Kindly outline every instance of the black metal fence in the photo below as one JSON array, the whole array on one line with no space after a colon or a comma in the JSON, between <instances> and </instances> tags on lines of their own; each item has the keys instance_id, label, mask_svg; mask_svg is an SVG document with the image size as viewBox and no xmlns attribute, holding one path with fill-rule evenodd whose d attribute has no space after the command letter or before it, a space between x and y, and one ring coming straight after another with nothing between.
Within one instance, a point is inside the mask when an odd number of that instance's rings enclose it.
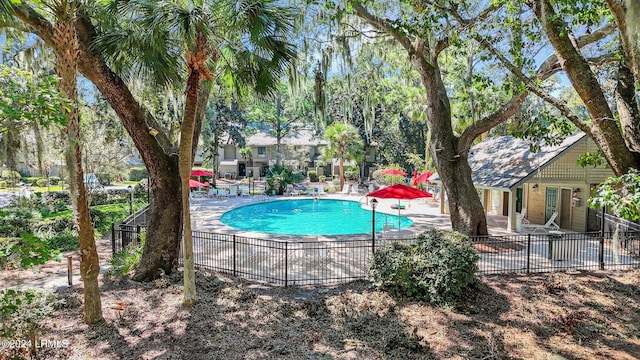
<instances>
[{"instance_id":1,"label":"black metal fence","mask_svg":"<svg viewBox=\"0 0 640 360\"><path fill-rule=\"evenodd\" d=\"M234 235L193 231L194 257L196 267L281 286L302 285L329 285L367 278L367 270L374 248L371 239L312 241L289 241L243 237ZM635 268L640 266L640 232L626 232L618 235L611 233L573 233L539 234L473 237L474 248L480 253L479 274L547 272L553 271L615 269ZM138 242L145 227L114 224L112 236L113 252L120 251L129 244ZM376 248L392 242L413 243L416 239L377 238L375 244Z\"/></svg>"}]
</instances>

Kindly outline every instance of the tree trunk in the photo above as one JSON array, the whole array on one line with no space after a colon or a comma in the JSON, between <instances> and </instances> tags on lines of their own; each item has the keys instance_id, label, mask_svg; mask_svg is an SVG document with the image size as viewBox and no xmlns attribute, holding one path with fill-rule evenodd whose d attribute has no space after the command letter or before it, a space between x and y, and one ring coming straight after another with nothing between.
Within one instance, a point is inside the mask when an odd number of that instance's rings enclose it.
<instances>
[{"instance_id":1,"label":"tree trunk","mask_svg":"<svg viewBox=\"0 0 640 360\"><path fill-rule=\"evenodd\" d=\"M339 177L340 189L343 189L344 187L345 180L344 177L344 161L343 157L340 157L339 160Z\"/></svg>"},{"instance_id":2,"label":"tree trunk","mask_svg":"<svg viewBox=\"0 0 640 360\"><path fill-rule=\"evenodd\" d=\"M628 66L635 75L636 83L640 77L640 3L636 0L605 0L611 10L617 24L623 49L629 62Z\"/></svg>"},{"instance_id":3,"label":"tree trunk","mask_svg":"<svg viewBox=\"0 0 640 360\"><path fill-rule=\"evenodd\" d=\"M71 188L71 196L74 200L76 218L78 227L79 241L81 255L80 262L80 271L84 287L84 317L86 323L91 324L103 321L98 282L100 267L95 242L93 225L91 220L88 202L86 195L82 165L82 159L79 115L78 110L77 87L76 80L78 55L74 24L74 15L75 11L69 3L63 2L57 12L57 24L55 30L55 40L58 45L55 53L56 61L56 70L60 78L59 83L60 90L70 101L70 106L66 109L67 115L67 121L66 136L68 137L67 154L70 183L75 183Z\"/></svg>"},{"instance_id":4,"label":"tree trunk","mask_svg":"<svg viewBox=\"0 0 640 360\"><path fill-rule=\"evenodd\" d=\"M45 169L43 161L44 151L44 145L40 129L40 125L36 122L31 122L31 126L33 130L36 143L36 155L37 159L38 169L40 173L40 176L46 178L48 181L49 175Z\"/></svg>"},{"instance_id":5,"label":"tree trunk","mask_svg":"<svg viewBox=\"0 0 640 360\"><path fill-rule=\"evenodd\" d=\"M606 98L598 81L590 66L567 31L562 19L554 10L549 0L538 0L531 5L554 49L559 62L588 111L592 120L592 124L588 133L599 147L603 153L610 167L616 176L620 176L628 172L629 168L637 168L640 163L640 154L631 151L626 145Z\"/></svg>"},{"instance_id":6,"label":"tree trunk","mask_svg":"<svg viewBox=\"0 0 640 360\"><path fill-rule=\"evenodd\" d=\"M426 92L425 96L428 110L428 123L430 131L430 150L434 157L434 163L448 197L450 216L453 230L472 236L488 234L486 216L472 180L470 167L468 161L468 149L458 149L459 138L453 133L450 104L436 59L428 62L424 57L424 53L417 53L412 60L421 77L422 82Z\"/></svg>"},{"instance_id":7,"label":"tree trunk","mask_svg":"<svg viewBox=\"0 0 640 360\"><path fill-rule=\"evenodd\" d=\"M198 109L198 104L200 92L200 79L207 77L206 66L205 64L208 58L208 45L205 37L201 33L196 33L196 44L193 53L187 53L187 66L189 70L189 75L186 86L186 96L183 120L180 131L179 164L179 170L181 182L182 194L183 229L184 245L183 251L184 257L184 306L194 306L196 299L195 276L195 269L193 249L193 242L190 217L189 200L189 179L192 163L192 147Z\"/></svg>"},{"instance_id":8,"label":"tree trunk","mask_svg":"<svg viewBox=\"0 0 640 360\"><path fill-rule=\"evenodd\" d=\"M640 152L640 114L638 110L638 104L636 99L634 81L633 75L630 69L622 63L618 66L618 80L615 93L616 102L623 136L625 140L627 147L633 151Z\"/></svg>"},{"instance_id":9,"label":"tree trunk","mask_svg":"<svg viewBox=\"0 0 640 360\"><path fill-rule=\"evenodd\" d=\"M163 269L168 274L177 262L180 240L180 231L182 226L179 180L176 176L177 170L177 161L167 138L161 133L156 136L149 135L149 128L155 126L157 122L153 116L137 102L124 82L105 64L100 55L93 52L91 45L96 35L96 31L88 16L79 11L76 24L79 55L78 62L78 70L95 85L119 117L139 152L152 180L154 192L148 227L147 238L140 263L133 279L150 281L158 277ZM23 3L14 5L16 16L29 25L38 36L55 50L59 49L55 43L51 24Z\"/></svg>"}]
</instances>

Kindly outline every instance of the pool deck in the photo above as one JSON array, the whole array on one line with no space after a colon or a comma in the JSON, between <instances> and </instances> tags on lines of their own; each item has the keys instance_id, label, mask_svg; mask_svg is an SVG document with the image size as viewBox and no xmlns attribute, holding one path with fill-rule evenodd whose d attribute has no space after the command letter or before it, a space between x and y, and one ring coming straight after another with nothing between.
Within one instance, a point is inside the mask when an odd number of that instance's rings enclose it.
<instances>
[{"instance_id":1,"label":"pool deck","mask_svg":"<svg viewBox=\"0 0 640 360\"><path fill-rule=\"evenodd\" d=\"M268 201L280 201L290 199L311 199L311 196L275 196L269 197L257 196L220 198L203 198L191 203L191 221L193 230L198 231L231 234L247 237L277 239L293 241L299 241L353 239L369 239L371 234L364 234L333 236L276 235L240 230L227 226L220 221L222 214L238 207ZM449 214L439 214L439 204L431 202L431 199L420 199L416 200L401 200L406 209L400 210L400 215L408 217L413 221L413 225L399 230L393 230L382 232L377 232L375 236L386 237L410 237L433 228L446 229L451 229L451 224ZM360 202L365 209L371 210L364 195L352 195L330 194L319 199L334 199ZM398 209L392 209L392 205L397 204L398 199L378 199L378 205L375 212L398 215ZM493 235L511 234L506 229L495 226L489 226L489 233ZM490 219L496 216L488 215L489 224L495 222Z\"/></svg>"}]
</instances>

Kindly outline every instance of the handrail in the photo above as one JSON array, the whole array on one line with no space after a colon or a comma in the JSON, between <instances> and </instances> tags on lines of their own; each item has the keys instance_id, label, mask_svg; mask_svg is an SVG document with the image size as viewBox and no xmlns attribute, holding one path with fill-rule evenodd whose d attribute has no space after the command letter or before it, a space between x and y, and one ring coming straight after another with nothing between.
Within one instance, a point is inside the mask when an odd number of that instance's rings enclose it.
<instances>
[{"instance_id":1,"label":"handrail","mask_svg":"<svg viewBox=\"0 0 640 360\"><path fill-rule=\"evenodd\" d=\"M627 228L627 230L638 231L640 231L640 224L633 222L623 218L621 218L611 214L605 213L605 220L611 222L622 225L623 226ZM601 218L603 216L599 213L598 212L597 217Z\"/></svg>"}]
</instances>

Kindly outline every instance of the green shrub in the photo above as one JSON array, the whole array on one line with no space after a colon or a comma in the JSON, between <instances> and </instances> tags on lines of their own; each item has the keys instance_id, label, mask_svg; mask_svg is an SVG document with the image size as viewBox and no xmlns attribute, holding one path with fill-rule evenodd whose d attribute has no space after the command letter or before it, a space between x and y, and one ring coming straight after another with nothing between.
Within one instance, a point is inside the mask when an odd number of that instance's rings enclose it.
<instances>
[{"instance_id":1,"label":"green shrub","mask_svg":"<svg viewBox=\"0 0 640 360\"><path fill-rule=\"evenodd\" d=\"M61 180L60 177L55 176L51 176L50 178L49 176L49 184L52 185L58 185L58 184L60 181Z\"/></svg>"},{"instance_id":2,"label":"green shrub","mask_svg":"<svg viewBox=\"0 0 640 360\"><path fill-rule=\"evenodd\" d=\"M110 185L113 179L113 177L111 174L107 173L96 173L96 176L100 184L106 185Z\"/></svg>"},{"instance_id":3,"label":"green shrub","mask_svg":"<svg viewBox=\"0 0 640 360\"><path fill-rule=\"evenodd\" d=\"M67 229L63 232L49 238L47 241L49 248L58 250L61 252L76 250L79 248L79 239L77 234L71 230Z\"/></svg>"},{"instance_id":4,"label":"green shrub","mask_svg":"<svg viewBox=\"0 0 640 360\"><path fill-rule=\"evenodd\" d=\"M476 275L479 256L466 236L456 232L448 231L432 230L421 235L415 244L410 245L395 243L377 249L369 269L369 273L376 285L399 295L411 297L429 302L433 304L453 304L466 292L476 287L479 281Z\"/></svg>"},{"instance_id":5,"label":"green shrub","mask_svg":"<svg viewBox=\"0 0 640 360\"><path fill-rule=\"evenodd\" d=\"M41 187L46 187L48 182L47 179L41 178L39 178L36 182L36 186Z\"/></svg>"},{"instance_id":6,"label":"green shrub","mask_svg":"<svg viewBox=\"0 0 640 360\"><path fill-rule=\"evenodd\" d=\"M314 170L309 170L308 173L308 175L310 182L316 182L318 181L318 177L316 171Z\"/></svg>"},{"instance_id":7,"label":"green shrub","mask_svg":"<svg viewBox=\"0 0 640 360\"><path fill-rule=\"evenodd\" d=\"M304 181L305 177L301 172L297 171L291 173L291 181L294 183L299 183Z\"/></svg>"},{"instance_id":8,"label":"green shrub","mask_svg":"<svg viewBox=\"0 0 640 360\"><path fill-rule=\"evenodd\" d=\"M0 265L2 269L11 268L21 268L34 266L43 264L58 255L59 251L50 248L47 242L31 234L24 233L20 238L4 238L0 243Z\"/></svg>"},{"instance_id":9,"label":"green shrub","mask_svg":"<svg viewBox=\"0 0 640 360\"><path fill-rule=\"evenodd\" d=\"M5 340L10 340L21 339L30 341L31 349L31 358L35 358L35 355L38 332L42 322L46 318L52 316L54 308L61 302L53 292L37 289L15 290L10 289L8 290L0 290L0 339ZM7 358L22 358L20 355L24 353L26 349L15 348L10 350Z\"/></svg>"},{"instance_id":10,"label":"green shrub","mask_svg":"<svg viewBox=\"0 0 640 360\"><path fill-rule=\"evenodd\" d=\"M20 181L21 177L20 173L16 171L7 170L3 170L0 176L2 178L6 180L9 185L13 186L18 182Z\"/></svg>"},{"instance_id":11,"label":"green shrub","mask_svg":"<svg viewBox=\"0 0 640 360\"><path fill-rule=\"evenodd\" d=\"M114 254L111 261L112 267L108 274L120 277L127 276L133 272L140 260L146 237L143 232L140 236L140 244L130 244L121 252Z\"/></svg>"},{"instance_id":12,"label":"green shrub","mask_svg":"<svg viewBox=\"0 0 640 360\"><path fill-rule=\"evenodd\" d=\"M320 182L325 182L326 180L326 176L324 175L320 175L318 178Z\"/></svg>"},{"instance_id":13,"label":"green shrub","mask_svg":"<svg viewBox=\"0 0 640 360\"><path fill-rule=\"evenodd\" d=\"M33 186L37 186L37 181L41 178L37 177L27 177L23 179L23 181L25 184L29 184Z\"/></svg>"},{"instance_id":14,"label":"green shrub","mask_svg":"<svg viewBox=\"0 0 640 360\"><path fill-rule=\"evenodd\" d=\"M355 180L359 172L357 167L347 167L344 172L344 175L346 179L351 181Z\"/></svg>"},{"instance_id":15,"label":"green shrub","mask_svg":"<svg viewBox=\"0 0 640 360\"><path fill-rule=\"evenodd\" d=\"M0 180L0 188L6 188L8 184L7 181L3 180Z\"/></svg>"},{"instance_id":16,"label":"green shrub","mask_svg":"<svg viewBox=\"0 0 640 360\"><path fill-rule=\"evenodd\" d=\"M147 177L148 173L145 167L132 167L129 171L129 179L132 181L139 181Z\"/></svg>"}]
</instances>

